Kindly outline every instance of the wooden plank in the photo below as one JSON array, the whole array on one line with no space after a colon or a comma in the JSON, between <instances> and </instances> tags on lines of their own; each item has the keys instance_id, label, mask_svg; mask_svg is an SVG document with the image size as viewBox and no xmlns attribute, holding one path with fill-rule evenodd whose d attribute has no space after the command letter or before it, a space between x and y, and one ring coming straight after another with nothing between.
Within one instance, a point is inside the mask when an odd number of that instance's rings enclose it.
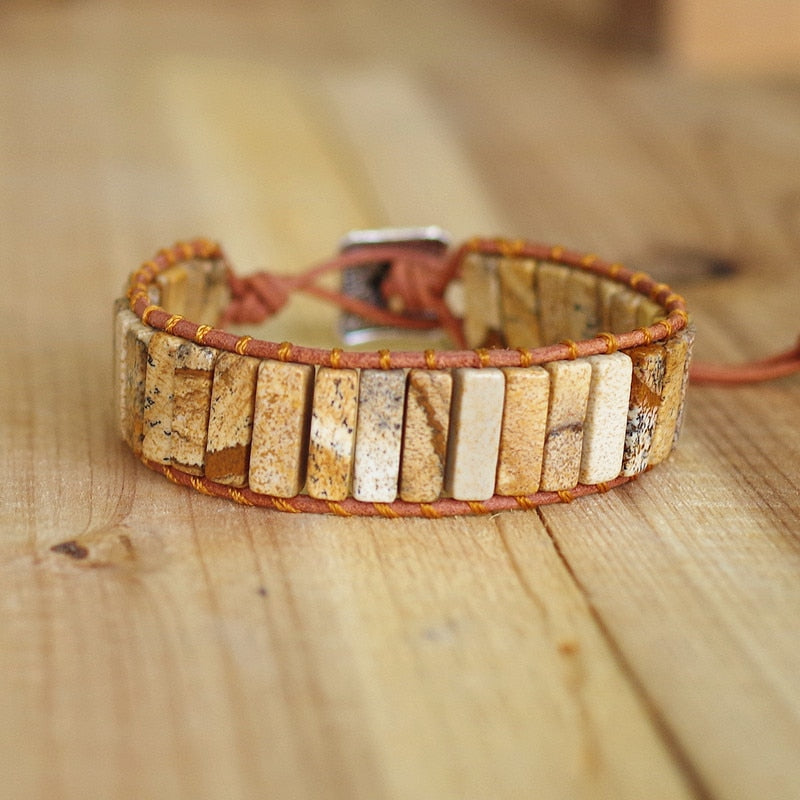
<instances>
[{"instance_id":1,"label":"wooden plank","mask_svg":"<svg viewBox=\"0 0 800 800\"><path fill-rule=\"evenodd\" d=\"M230 241L237 258L291 269L324 254L346 227L408 219L414 211L461 234L506 232L552 239L648 267L664 247L702 247L691 271L666 261L698 319L698 356L737 359L762 354L793 330L800 277L793 268L800 116L793 92L732 84L723 92L658 71L612 68L506 20L499 10L443 1L414 16L394 4L352 6L359 25L339 9L271 3L269 11L206 10L147 2L133 10L92 1L41 10L21 2L7 3L0 32L0 158L0 263L4 265L3 319L0 442L0 772L7 776L0 798L260 797L422 797L542 797L794 798L800 778L798 527L797 380L733 391L693 389L682 444L666 462L627 487L562 506L486 519L364 521L263 512L192 493L148 472L116 440L107 311L128 269L174 238L205 232ZM328 335L313 306L293 329L300 336ZM733 252L734 278L712 279L709 263Z\"/></svg>"}]
</instances>

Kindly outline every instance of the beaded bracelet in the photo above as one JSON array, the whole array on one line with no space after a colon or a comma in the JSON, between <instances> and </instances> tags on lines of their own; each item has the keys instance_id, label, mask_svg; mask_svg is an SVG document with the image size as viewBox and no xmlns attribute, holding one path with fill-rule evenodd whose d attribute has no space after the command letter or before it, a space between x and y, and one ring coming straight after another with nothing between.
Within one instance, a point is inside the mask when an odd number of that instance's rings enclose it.
<instances>
[{"instance_id":1,"label":"beaded bracelet","mask_svg":"<svg viewBox=\"0 0 800 800\"><path fill-rule=\"evenodd\" d=\"M599 258L523 240L477 238L451 249L438 228L359 232L348 237L338 255L298 276L282 276L261 272L243 279L235 274L218 244L200 239L161 250L131 275L127 296L116 303L115 348L117 417L123 439L149 468L202 493L287 512L436 517L532 508L614 488L668 458L681 430L693 335L683 298L645 274ZM457 349L404 351L309 348L289 342L272 342L224 331L226 323L259 322L278 311L296 290L329 300L342 308L350 341L369 325L387 334L397 329L446 331ZM323 274L342 271L342 292L319 285Z\"/></svg>"}]
</instances>

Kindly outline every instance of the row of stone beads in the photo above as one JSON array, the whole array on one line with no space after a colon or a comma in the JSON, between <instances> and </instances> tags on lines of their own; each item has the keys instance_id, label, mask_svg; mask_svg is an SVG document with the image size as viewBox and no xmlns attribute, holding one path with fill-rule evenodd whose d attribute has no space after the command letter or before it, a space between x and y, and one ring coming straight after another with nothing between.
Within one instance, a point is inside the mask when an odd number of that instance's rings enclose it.
<instances>
[{"instance_id":1,"label":"row of stone beads","mask_svg":"<svg viewBox=\"0 0 800 800\"><path fill-rule=\"evenodd\" d=\"M527 318L523 312L514 323L514 277L507 277L505 282L512 290L503 292L503 332L494 338L531 343L505 346L506 341L490 341L491 349L393 352L389 359L395 368L445 369L464 366L522 366L609 352L667 339L689 323L683 298L641 273L633 273L622 266L556 247L551 248L524 241L512 242L476 239L459 248L452 257L450 275L454 275L471 259L489 261L501 255L509 273L517 271L522 293L516 300L522 308L532 308L537 312ZM131 276L128 294L132 310L148 325L207 346L260 358L273 358L305 364L360 368L385 368L386 357L380 353L331 350L264 341L247 336L238 336L202 323L193 322L180 312L170 311L158 304L157 282L166 283L162 275L187 260L224 260L219 246L204 239L162 250ZM599 293L602 327L620 333L599 332L592 338L575 342L573 338L541 346L531 330L540 331L543 324L549 339L565 331L575 337L592 332L592 297ZM572 297L571 323L566 329L557 322L563 315L563 300ZM566 290L567 284L589 300L580 303ZM495 279L486 297L500 296ZM515 323L519 335L505 336ZM483 297L479 305L494 306ZM492 319L501 317L497 310L491 312ZM473 325L467 318L465 328Z\"/></svg>"},{"instance_id":2,"label":"row of stone beads","mask_svg":"<svg viewBox=\"0 0 800 800\"><path fill-rule=\"evenodd\" d=\"M582 269L526 257L471 252L464 257L461 275L463 296L460 307L466 343L470 347L502 346L512 348L535 348L565 340L579 341L593 338L603 331L618 334L649 326L665 317L665 309L653 300L614 280Z\"/></svg>"},{"instance_id":3,"label":"row of stone beads","mask_svg":"<svg viewBox=\"0 0 800 800\"><path fill-rule=\"evenodd\" d=\"M492 496L568 490L580 483L603 483L621 475L634 475L667 456L674 443L685 387L688 335L629 351L523 368L457 368L452 370L342 369L312 366L217 351L147 327L121 304L116 318L120 421L124 438L142 458L223 484L281 497L292 497L304 488L311 497L336 501L351 496L367 502L391 503L397 496L412 502L432 502L444 494L463 500L484 500Z\"/></svg>"}]
</instances>

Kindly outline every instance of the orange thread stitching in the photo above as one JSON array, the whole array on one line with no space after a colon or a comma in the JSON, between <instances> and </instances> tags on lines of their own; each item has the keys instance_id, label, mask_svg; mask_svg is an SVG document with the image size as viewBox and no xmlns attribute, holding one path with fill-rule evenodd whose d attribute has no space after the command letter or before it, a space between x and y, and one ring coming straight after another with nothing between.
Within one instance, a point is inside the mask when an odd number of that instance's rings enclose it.
<instances>
[{"instance_id":1,"label":"orange thread stitching","mask_svg":"<svg viewBox=\"0 0 800 800\"><path fill-rule=\"evenodd\" d=\"M550 253L550 260L555 261L560 261L562 258L564 253L564 249L561 245L556 245L551 248Z\"/></svg>"},{"instance_id":2,"label":"orange thread stitching","mask_svg":"<svg viewBox=\"0 0 800 800\"><path fill-rule=\"evenodd\" d=\"M524 510L530 510L536 507L536 505L529 497L525 496L515 496L515 500L520 507Z\"/></svg>"},{"instance_id":3,"label":"orange thread stitching","mask_svg":"<svg viewBox=\"0 0 800 800\"><path fill-rule=\"evenodd\" d=\"M569 360L576 360L579 354L577 345L574 341L569 339L565 339L559 343L565 346L569 349Z\"/></svg>"},{"instance_id":4,"label":"orange thread stitching","mask_svg":"<svg viewBox=\"0 0 800 800\"><path fill-rule=\"evenodd\" d=\"M431 349L426 349L424 352L425 362L427 368L433 370L437 369L436 358L436 352Z\"/></svg>"},{"instance_id":5,"label":"orange thread stitching","mask_svg":"<svg viewBox=\"0 0 800 800\"><path fill-rule=\"evenodd\" d=\"M195 333L194 339L198 344L203 344L204 340L207 335L212 329L212 327L208 325L199 325Z\"/></svg>"},{"instance_id":6,"label":"orange thread stitching","mask_svg":"<svg viewBox=\"0 0 800 800\"><path fill-rule=\"evenodd\" d=\"M276 510L292 513L302 513L301 510L296 507L283 498L271 497L270 500Z\"/></svg>"},{"instance_id":7,"label":"orange thread stitching","mask_svg":"<svg viewBox=\"0 0 800 800\"><path fill-rule=\"evenodd\" d=\"M637 272L629 276L628 283L634 290L638 290L638 284L646 280L650 279L648 275L642 272Z\"/></svg>"},{"instance_id":8,"label":"orange thread stitching","mask_svg":"<svg viewBox=\"0 0 800 800\"><path fill-rule=\"evenodd\" d=\"M567 490L560 490L556 492L563 503L571 503L575 499L571 492Z\"/></svg>"},{"instance_id":9,"label":"orange thread stitching","mask_svg":"<svg viewBox=\"0 0 800 800\"><path fill-rule=\"evenodd\" d=\"M396 519L400 516L389 504L383 503L373 503L373 506L378 512L381 516L392 519Z\"/></svg>"},{"instance_id":10,"label":"orange thread stitching","mask_svg":"<svg viewBox=\"0 0 800 800\"><path fill-rule=\"evenodd\" d=\"M653 338L651 331L646 327L636 328L636 331L641 333L645 340L645 344L648 345L652 344Z\"/></svg>"},{"instance_id":11,"label":"orange thread stitching","mask_svg":"<svg viewBox=\"0 0 800 800\"><path fill-rule=\"evenodd\" d=\"M619 348L619 342L617 338L613 333L607 332L601 332L597 334L597 338L603 339L606 344L606 354L611 354L617 352Z\"/></svg>"},{"instance_id":12,"label":"orange thread stitching","mask_svg":"<svg viewBox=\"0 0 800 800\"><path fill-rule=\"evenodd\" d=\"M490 362L490 353L488 349L484 348L478 348L474 350L479 360L480 367L485 367L489 366Z\"/></svg>"},{"instance_id":13,"label":"orange thread stitching","mask_svg":"<svg viewBox=\"0 0 800 800\"><path fill-rule=\"evenodd\" d=\"M342 507L340 503L332 501L327 501L326 503L330 511L335 514L342 517L349 517L353 515Z\"/></svg>"},{"instance_id":14,"label":"orange thread stitching","mask_svg":"<svg viewBox=\"0 0 800 800\"><path fill-rule=\"evenodd\" d=\"M381 369L386 370L391 369L391 355L390 351L386 349L378 350L379 354L379 364Z\"/></svg>"},{"instance_id":15,"label":"orange thread stitching","mask_svg":"<svg viewBox=\"0 0 800 800\"><path fill-rule=\"evenodd\" d=\"M249 344L252 340L252 336L241 336L237 341L234 348L235 352L241 355L246 355L246 351Z\"/></svg>"},{"instance_id":16,"label":"orange thread stitching","mask_svg":"<svg viewBox=\"0 0 800 800\"><path fill-rule=\"evenodd\" d=\"M343 351L339 348L333 348L330 352L330 366L338 369L340 366L342 353Z\"/></svg>"},{"instance_id":17,"label":"orange thread stitching","mask_svg":"<svg viewBox=\"0 0 800 800\"><path fill-rule=\"evenodd\" d=\"M596 484L597 491L600 493L607 493L610 489L609 485L605 482L599 482Z\"/></svg>"},{"instance_id":18,"label":"orange thread stitching","mask_svg":"<svg viewBox=\"0 0 800 800\"><path fill-rule=\"evenodd\" d=\"M149 320L148 322L149 317L153 312L162 310L160 306L156 305L149 305L143 310L141 317L141 321L146 325L150 325Z\"/></svg>"},{"instance_id":19,"label":"orange thread stitching","mask_svg":"<svg viewBox=\"0 0 800 800\"><path fill-rule=\"evenodd\" d=\"M589 267L593 265L597 260L597 256L594 254L588 254L583 256L580 263L585 267Z\"/></svg>"},{"instance_id":20,"label":"orange thread stitching","mask_svg":"<svg viewBox=\"0 0 800 800\"><path fill-rule=\"evenodd\" d=\"M293 347L292 343L287 341L283 341L280 345L277 353L279 360L285 362L290 360Z\"/></svg>"},{"instance_id":21,"label":"orange thread stitching","mask_svg":"<svg viewBox=\"0 0 800 800\"><path fill-rule=\"evenodd\" d=\"M533 359L530 350L523 348L516 348L520 355L520 367L529 367L533 364Z\"/></svg>"},{"instance_id":22,"label":"orange thread stitching","mask_svg":"<svg viewBox=\"0 0 800 800\"><path fill-rule=\"evenodd\" d=\"M442 516L435 508L432 504L426 503L420 503L419 508L421 515L429 519L438 519Z\"/></svg>"},{"instance_id":23,"label":"orange thread stitching","mask_svg":"<svg viewBox=\"0 0 800 800\"><path fill-rule=\"evenodd\" d=\"M607 269L607 274L612 278L616 278L619 274L625 267L620 263L616 262L609 265Z\"/></svg>"},{"instance_id":24,"label":"orange thread stitching","mask_svg":"<svg viewBox=\"0 0 800 800\"><path fill-rule=\"evenodd\" d=\"M167 321L164 326L164 331L171 334L176 326L180 321L185 318L181 315L176 314L171 316Z\"/></svg>"},{"instance_id":25,"label":"orange thread stitching","mask_svg":"<svg viewBox=\"0 0 800 800\"><path fill-rule=\"evenodd\" d=\"M482 502L476 501L468 501L468 505L471 511L476 514L484 514L488 513L488 509Z\"/></svg>"}]
</instances>

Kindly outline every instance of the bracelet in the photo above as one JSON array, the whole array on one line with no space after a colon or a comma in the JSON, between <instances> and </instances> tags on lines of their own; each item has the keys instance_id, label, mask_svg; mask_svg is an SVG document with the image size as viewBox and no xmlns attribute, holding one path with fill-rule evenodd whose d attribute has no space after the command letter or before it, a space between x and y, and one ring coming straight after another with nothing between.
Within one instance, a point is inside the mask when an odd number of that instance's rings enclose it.
<instances>
[{"instance_id":1,"label":"bracelet","mask_svg":"<svg viewBox=\"0 0 800 800\"><path fill-rule=\"evenodd\" d=\"M292 512L435 517L533 508L611 489L665 460L674 448L681 429L694 333L682 297L646 275L596 257L522 240L475 238L453 249L439 228L355 232L344 239L338 255L297 276L261 272L242 278L235 273L218 244L201 238L163 249L131 275L126 296L115 304L115 394L120 435L145 465L181 485L241 503ZM400 330L446 332L456 349L387 350L323 349L238 335L224 329L228 324L257 323L278 312L294 292L305 292L340 306L344 342L358 342L376 332L386 337ZM319 278L341 271L341 291L330 290Z\"/></svg>"}]
</instances>

